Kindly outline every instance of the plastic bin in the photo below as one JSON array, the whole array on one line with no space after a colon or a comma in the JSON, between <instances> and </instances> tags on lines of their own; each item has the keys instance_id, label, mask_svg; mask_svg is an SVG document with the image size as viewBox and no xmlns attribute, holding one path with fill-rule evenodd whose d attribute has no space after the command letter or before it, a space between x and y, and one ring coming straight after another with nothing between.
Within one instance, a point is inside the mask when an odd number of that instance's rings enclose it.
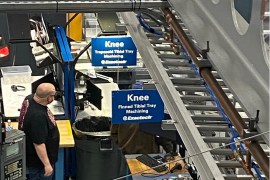
<instances>
[{"instance_id":1,"label":"plastic bin","mask_svg":"<svg viewBox=\"0 0 270 180\"><path fill-rule=\"evenodd\" d=\"M4 83L7 84L16 84L27 83L31 83L32 79L31 75L32 71L30 67L31 66L25 65L27 66L15 66L1 67L1 72L3 76Z\"/></svg>"},{"instance_id":2,"label":"plastic bin","mask_svg":"<svg viewBox=\"0 0 270 180\"><path fill-rule=\"evenodd\" d=\"M77 180L110 180L122 176L126 175L127 168L128 168L124 157L119 147L111 140L110 135L110 118L106 117L90 117L78 120L72 125L75 135L75 142L77 169Z\"/></svg>"}]
</instances>

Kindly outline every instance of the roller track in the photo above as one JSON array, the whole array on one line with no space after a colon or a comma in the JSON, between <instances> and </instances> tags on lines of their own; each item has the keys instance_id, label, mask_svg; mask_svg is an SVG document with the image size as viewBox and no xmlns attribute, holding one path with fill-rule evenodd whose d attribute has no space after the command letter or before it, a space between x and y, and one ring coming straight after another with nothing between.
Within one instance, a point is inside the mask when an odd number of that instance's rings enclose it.
<instances>
[{"instance_id":1,"label":"roller track","mask_svg":"<svg viewBox=\"0 0 270 180\"><path fill-rule=\"evenodd\" d=\"M120 13L140 53L146 67L136 70L136 79L143 81L145 89L150 89L157 88L172 119L163 121L162 128L168 130L177 130L186 146L188 153L191 155L213 148L209 154L205 152L203 157L199 156L191 157L202 179L252 179L254 177L246 172L240 162L236 160L231 149L229 147L217 149L214 148L220 146L230 143L231 133L227 123L219 113L216 105L204 86L204 82L197 75L182 51L180 55L176 55L171 47L169 42L162 37L142 30L139 26L134 13ZM213 74L236 108L246 123L250 120L221 78L214 69ZM154 27L156 24L146 17L144 17L146 22L156 30L162 31L161 27ZM183 24L180 20L179 23Z\"/></svg>"}]
</instances>

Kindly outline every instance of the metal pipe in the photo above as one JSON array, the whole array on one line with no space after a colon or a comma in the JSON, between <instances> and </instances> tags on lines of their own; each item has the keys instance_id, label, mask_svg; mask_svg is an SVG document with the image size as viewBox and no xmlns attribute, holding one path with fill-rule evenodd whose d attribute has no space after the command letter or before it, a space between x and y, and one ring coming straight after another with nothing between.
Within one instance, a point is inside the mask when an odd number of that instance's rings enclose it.
<instances>
[{"instance_id":1,"label":"metal pipe","mask_svg":"<svg viewBox=\"0 0 270 180\"><path fill-rule=\"evenodd\" d=\"M211 89L217 98L225 112L230 119L233 125L241 138L244 138L244 129L247 128L247 127L244 121L235 108L216 80L211 72L209 68L202 68L201 71L201 75L205 81ZM269 160L267 156L261 147L257 142L245 141L244 143L251 153L267 177L269 178Z\"/></svg>"},{"instance_id":2,"label":"metal pipe","mask_svg":"<svg viewBox=\"0 0 270 180\"><path fill-rule=\"evenodd\" d=\"M208 68L202 68L200 72L202 77L211 89L219 101L221 105L225 112L232 122L240 137L243 137L243 129L247 128L246 124L245 123L233 105L225 93L220 86L215 78L211 72L212 71Z\"/></svg>"},{"instance_id":3,"label":"metal pipe","mask_svg":"<svg viewBox=\"0 0 270 180\"><path fill-rule=\"evenodd\" d=\"M269 178L270 173L269 168L269 159L266 154L261 147L256 141L246 141L245 144L246 146L249 150L256 161L259 165L262 170L267 178L268 180Z\"/></svg>"},{"instance_id":4,"label":"metal pipe","mask_svg":"<svg viewBox=\"0 0 270 180\"><path fill-rule=\"evenodd\" d=\"M177 21L175 17L168 8L167 8L162 9L162 10L165 16L165 18L167 22L174 31L178 37L181 41L183 46L185 47L189 54L192 59L198 59L196 58L200 57L199 53L195 50L192 44L184 31L181 27L179 23ZM194 62L195 64L198 62Z\"/></svg>"},{"instance_id":5,"label":"metal pipe","mask_svg":"<svg viewBox=\"0 0 270 180\"><path fill-rule=\"evenodd\" d=\"M210 68L201 68L200 73L202 77L211 89L217 98L225 112L230 119L233 125L237 131L240 137L243 138L243 131L247 127L244 121L235 108L212 74ZM183 46L184 46L194 63L198 66L198 63L200 56L199 54L187 36L171 11L167 8L163 8L162 10L166 19L167 23L171 26L178 37L181 41ZM260 145L256 142L249 141L245 141L244 143L251 153L267 177L269 178L269 160L267 156L264 152Z\"/></svg>"},{"instance_id":6,"label":"metal pipe","mask_svg":"<svg viewBox=\"0 0 270 180\"><path fill-rule=\"evenodd\" d=\"M246 167L249 172L251 172L251 166L252 168L251 161L251 155L250 151L247 151L246 160Z\"/></svg>"}]
</instances>

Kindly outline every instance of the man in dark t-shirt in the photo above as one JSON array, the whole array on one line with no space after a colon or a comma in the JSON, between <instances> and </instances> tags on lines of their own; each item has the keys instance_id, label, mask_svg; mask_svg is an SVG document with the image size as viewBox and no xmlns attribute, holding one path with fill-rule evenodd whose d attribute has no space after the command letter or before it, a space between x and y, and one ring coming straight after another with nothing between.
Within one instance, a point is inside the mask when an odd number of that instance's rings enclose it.
<instances>
[{"instance_id":1,"label":"man in dark t-shirt","mask_svg":"<svg viewBox=\"0 0 270 180\"><path fill-rule=\"evenodd\" d=\"M53 173L53 166L57 160L59 144L59 132L53 115L46 105L50 104L53 100L56 93L55 88L52 84L48 83L41 83L38 87L35 94L27 96L24 101L20 113L19 122L19 126L18 128L24 131L26 136L26 153L27 179L34 180L51 180Z\"/></svg>"}]
</instances>

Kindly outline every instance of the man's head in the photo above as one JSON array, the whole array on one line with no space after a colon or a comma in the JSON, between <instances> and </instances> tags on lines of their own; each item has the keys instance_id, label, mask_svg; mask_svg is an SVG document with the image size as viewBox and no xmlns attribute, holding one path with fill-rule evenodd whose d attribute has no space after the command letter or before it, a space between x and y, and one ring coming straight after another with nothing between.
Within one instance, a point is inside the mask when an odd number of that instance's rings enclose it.
<instances>
[{"instance_id":1,"label":"man's head","mask_svg":"<svg viewBox=\"0 0 270 180\"><path fill-rule=\"evenodd\" d=\"M56 94L56 91L54 85L50 83L43 83L39 85L36 90L34 97L37 102L44 105L51 104L49 103L53 102L55 94Z\"/></svg>"}]
</instances>

